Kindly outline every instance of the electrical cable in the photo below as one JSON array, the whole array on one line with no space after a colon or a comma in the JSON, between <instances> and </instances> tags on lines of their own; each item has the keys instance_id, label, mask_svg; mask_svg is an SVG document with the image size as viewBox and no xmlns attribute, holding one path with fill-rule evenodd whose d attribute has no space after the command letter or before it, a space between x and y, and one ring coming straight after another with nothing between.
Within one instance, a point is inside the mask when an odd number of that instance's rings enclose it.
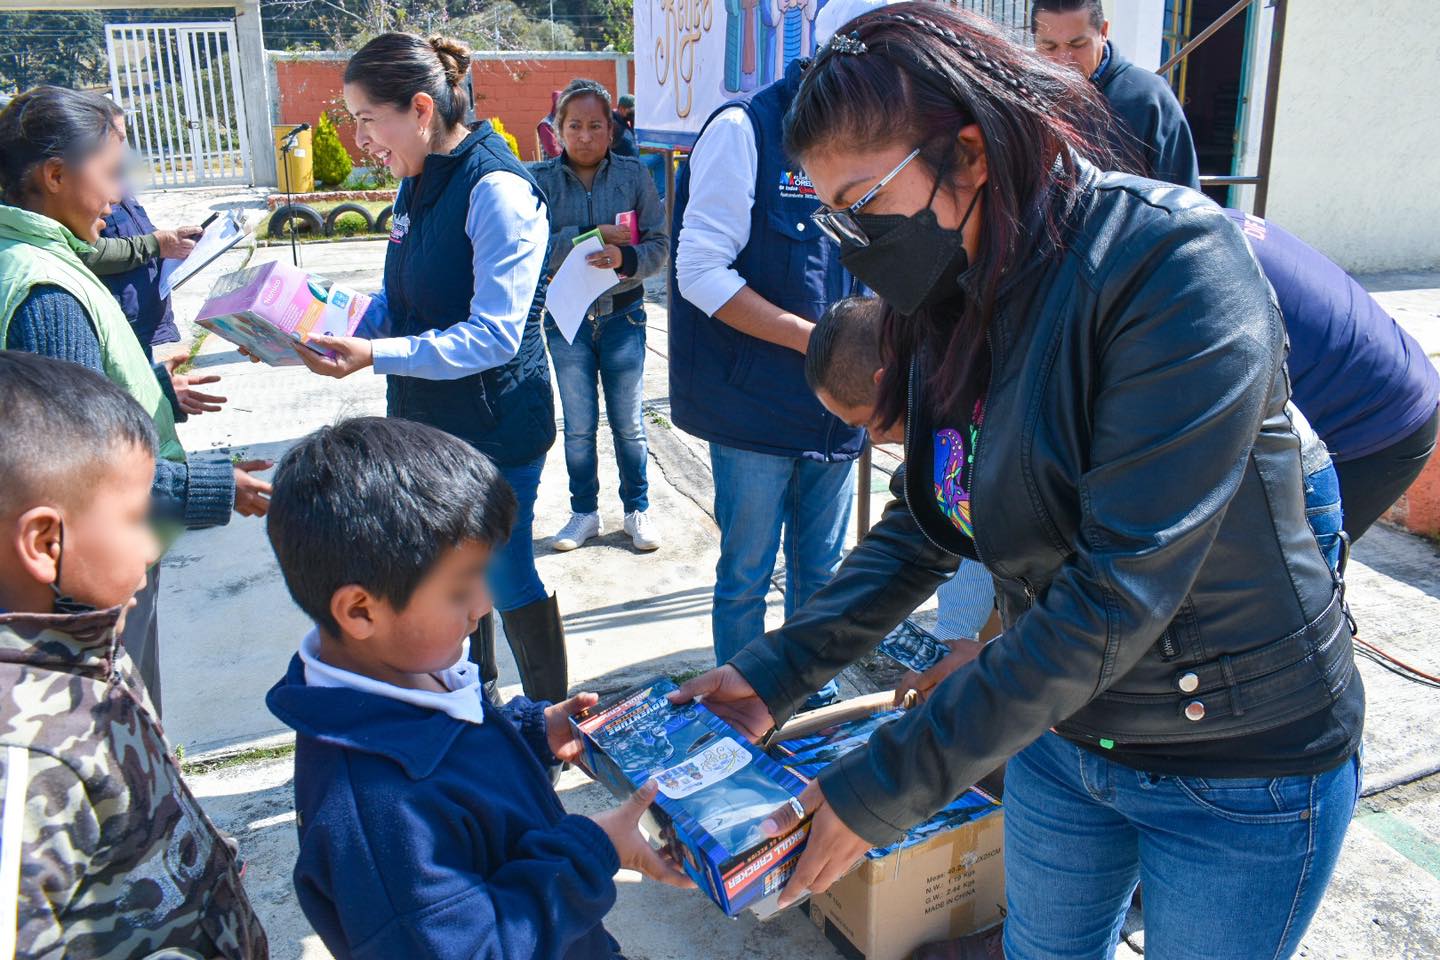
<instances>
[{"instance_id":1,"label":"electrical cable","mask_svg":"<svg viewBox=\"0 0 1440 960\"><path fill-rule=\"evenodd\" d=\"M1431 687L1440 688L1440 677L1417 668L1403 661L1381 648L1359 637L1354 637L1355 653L1405 679Z\"/></svg>"}]
</instances>

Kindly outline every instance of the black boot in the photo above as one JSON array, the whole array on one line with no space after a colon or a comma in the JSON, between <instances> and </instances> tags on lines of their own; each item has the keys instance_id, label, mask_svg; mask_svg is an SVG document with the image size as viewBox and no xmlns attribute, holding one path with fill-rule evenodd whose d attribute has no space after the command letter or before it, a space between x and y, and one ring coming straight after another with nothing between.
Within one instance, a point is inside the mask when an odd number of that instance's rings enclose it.
<instances>
[{"instance_id":1,"label":"black boot","mask_svg":"<svg viewBox=\"0 0 1440 960\"><path fill-rule=\"evenodd\" d=\"M470 635L470 658L479 668L481 683L485 697L494 706L500 706L497 687L498 669L495 656L495 631L494 612L483 615L478 628Z\"/></svg>"},{"instance_id":2,"label":"black boot","mask_svg":"<svg viewBox=\"0 0 1440 960\"><path fill-rule=\"evenodd\" d=\"M557 702L564 700L568 694L568 667L563 626L556 596L552 595L526 606L501 614L508 642L517 662L525 695L530 699Z\"/></svg>"}]
</instances>

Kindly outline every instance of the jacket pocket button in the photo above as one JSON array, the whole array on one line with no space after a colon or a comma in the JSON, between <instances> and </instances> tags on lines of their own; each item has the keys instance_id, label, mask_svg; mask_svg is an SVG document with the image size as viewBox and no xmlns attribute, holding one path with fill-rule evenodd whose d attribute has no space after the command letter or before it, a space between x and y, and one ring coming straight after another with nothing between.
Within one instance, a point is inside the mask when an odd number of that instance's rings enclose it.
<instances>
[{"instance_id":1,"label":"jacket pocket button","mask_svg":"<svg viewBox=\"0 0 1440 960\"><path fill-rule=\"evenodd\" d=\"M1192 672L1187 672L1178 679L1178 688L1183 692L1190 693L1195 691L1199 685L1199 680L1197 675Z\"/></svg>"},{"instance_id":2,"label":"jacket pocket button","mask_svg":"<svg viewBox=\"0 0 1440 960\"><path fill-rule=\"evenodd\" d=\"M1189 703L1185 708L1184 713L1187 719L1193 722L1197 722L1204 718L1205 712L1205 707L1203 703L1197 700Z\"/></svg>"},{"instance_id":3,"label":"jacket pocket button","mask_svg":"<svg viewBox=\"0 0 1440 960\"><path fill-rule=\"evenodd\" d=\"M797 232L803 232L806 228L805 224L802 220L802 222L797 222L796 227Z\"/></svg>"}]
</instances>

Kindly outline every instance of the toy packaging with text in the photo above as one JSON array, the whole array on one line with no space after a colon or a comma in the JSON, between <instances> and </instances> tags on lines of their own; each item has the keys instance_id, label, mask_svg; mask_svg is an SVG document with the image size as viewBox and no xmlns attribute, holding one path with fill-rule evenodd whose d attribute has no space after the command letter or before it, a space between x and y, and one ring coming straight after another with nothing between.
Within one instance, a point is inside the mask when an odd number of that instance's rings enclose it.
<instances>
[{"instance_id":1,"label":"toy packaging with text","mask_svg":"<svg viewBox=\"0 0 1440 960\"><path fill-rule=\"evenodd\" d=\"M301 269L276 260L227 274L216 281L195 320L200 326L241 347L265 363L277 366L298 365L302 362L294 347L312 335L352 336L373 298L310 275ZM328 357L328 353L306 344L303 348Z\"/></svg>"},{"instance_id":2,"label":"toy packaging with text","mask_svg":"<svg viewBox=\"0 0 1440 960\"><path fill-rule=\"evenodd\" d=\"M891 845L870 850L856 869L807 902L804 910L843 956L860 960L901 960L926 943L950 940L989 927L1003 917L1003 807L988 791L976 787L967 791ZM875 713L857 706L854 714L827 726L779 739L769 750L783 765L805 779L812 779L827 765L850 751L863 747L876 730L903 717L903 710L883 709Z\"/></svg>"},{"instance_id":3,"label":"toy packaging with text","mask_svg":"<svg viewBox=\"0 0 1440 960\"><path fill-rule=\"evenodd\" d=\"M701 704L671 705L665 695L678 688L672 681L658 677L639 688L591 708L573 719L584 740L584 765L618 798L625 798L653 778L660 788L644 822L646 831L729 916L748 908L762 916L773 912L778 893L793 870L808 831L808 821L785 835L770 838L761 831L761 823L774 811L798 796L805 784Z\"/></svg>"}]
</instances>

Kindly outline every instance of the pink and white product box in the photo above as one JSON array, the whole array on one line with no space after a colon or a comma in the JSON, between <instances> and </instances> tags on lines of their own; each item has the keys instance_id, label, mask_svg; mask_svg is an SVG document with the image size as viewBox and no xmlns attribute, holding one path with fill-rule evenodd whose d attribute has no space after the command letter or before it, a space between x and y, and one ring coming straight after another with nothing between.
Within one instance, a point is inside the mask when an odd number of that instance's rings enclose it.
<instances>
[{"instance_id":1,"label":"pink and white product box","mask_svg":"<svg viewBox=\"0 0 1440 960\"><path fill-rule=\"evenodd\" d=\"M299 365L303 362L293 346L298 343L324 357L330 354L304 342L310 335L352 336L373 298L311 275L303 270L277 261L251 267L222 276L212 288L195 321L202 327L241 347L264 362L276 366Z\"/></svg>"}]
</instances>

